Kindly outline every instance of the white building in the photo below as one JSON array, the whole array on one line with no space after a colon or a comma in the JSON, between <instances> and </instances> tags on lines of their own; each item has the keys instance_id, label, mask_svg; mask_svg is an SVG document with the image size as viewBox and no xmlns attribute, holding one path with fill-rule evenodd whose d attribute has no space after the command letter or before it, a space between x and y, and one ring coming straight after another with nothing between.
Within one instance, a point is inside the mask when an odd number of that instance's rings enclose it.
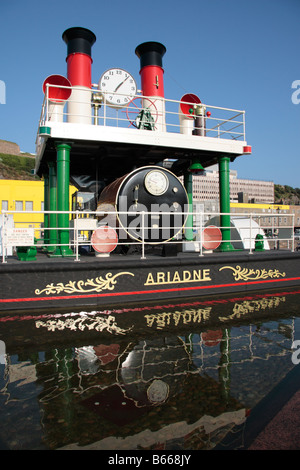
<instances>
[{"instance_id":1,"label":"white building","mask_svg":"<svg viewBox=\"0 0 300 470\"><path fill-rule=\"evenodd\" d=\"M237 171L230 170L230 196L231 202L247 202L271 204L274 203L274 183L270 181L265 181L246 179L241 179L237 178ZM202 201L215 199L219 199L219 174L217 166L207 168L204 175L195 175L193 178L193 196L195 201Z\"/></svg>"}]
</instances>

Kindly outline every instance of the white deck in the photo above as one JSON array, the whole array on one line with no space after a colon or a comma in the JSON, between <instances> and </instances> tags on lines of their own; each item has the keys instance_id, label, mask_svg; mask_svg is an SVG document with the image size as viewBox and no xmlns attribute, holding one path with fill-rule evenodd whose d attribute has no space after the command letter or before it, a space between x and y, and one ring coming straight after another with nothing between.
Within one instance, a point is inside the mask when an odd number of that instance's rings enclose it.
<instances>
[{"instance_id":1,"label":"white deck","mask_svg":"<svg viewBox=\"0 0 300 470\"><path fill-rule=\"evenodd\" d=\"M49 92L46 92L39 124L37 140L37 147L36 170L38 169L47 146L47 139L64 140L72 142L84 141L93 143L130 146L136 145L151 148L155 148L163 154L167 150L175 155L177 150L182 155L186 149L190 155L193 152L207 154L227 154L235 156L251 153L245 137L245 112L233 109L223 108L201 104L201 111L202 127L195 127L200 124L196 119L196 114L184 115L181 111L182 102L159 98L150 100L140 95L135 97L125 108L114 108L106 104L103 96L101 106L95 106L92 101L93 90L85 91L84 98L88 92L89 101L81 108L82 103L78 101L78 111L74 115L74 97L74 92L66 103L53 103L46 98ZM151 114L151 130L136 127L141 112L147 109ZM199 131L200 135L192 135L195 128Z\"/></svg>"}]
</instances>

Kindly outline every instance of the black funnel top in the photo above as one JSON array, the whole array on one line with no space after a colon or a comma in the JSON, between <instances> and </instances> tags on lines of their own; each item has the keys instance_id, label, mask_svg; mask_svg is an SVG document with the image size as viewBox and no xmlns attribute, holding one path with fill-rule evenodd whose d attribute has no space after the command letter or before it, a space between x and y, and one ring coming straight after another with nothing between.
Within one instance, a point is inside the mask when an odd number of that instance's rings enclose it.
<instances>
[{"instance_id":1,"label":"black funnel top","mask_svg":"<svg viewBox=\"0 0 300 470\"><path fill-rule=\"evenodd\" d=\"M80 27L74 27L68 29L63 33L62 38L66 43L68 47L68 52L67 50L68 55L74 53L84 53L91 56L91 46L96 42L96 37L94 33L87 29Z\"/></svg>"},{"instance_id":2,"label":"black funnel top","mask_svg":"<svg viewBox=\"0 0 300 470\"><path fill-rule=\"evenodd\" d=\"M136 55L140 58L141 68L148 65L156 65L162 67L162 58L166 51L166 49L164 45L160 43L156 42L146 42L139 45L135 50Z\"/></svg>"}]
</instances>

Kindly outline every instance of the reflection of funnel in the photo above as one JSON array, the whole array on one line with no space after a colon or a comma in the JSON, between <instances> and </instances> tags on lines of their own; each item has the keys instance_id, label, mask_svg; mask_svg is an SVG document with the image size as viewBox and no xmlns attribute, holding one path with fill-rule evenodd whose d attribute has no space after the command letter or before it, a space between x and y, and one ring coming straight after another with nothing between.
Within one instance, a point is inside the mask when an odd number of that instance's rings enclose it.
<instances>
[{"instance_id":1,"label":"reflection of funnel","mask_svg":"<svg viewBox=\"0 0 300 470\"><path fill-rule=\"evenodd\" d=\"M142 91L143 96L150 97L148 101L145 97L143 100L143 108L147 108L153 114L158 116L155 126L155 130L166 131L165 118L164 84L163 76L164 72L162 65L162 58L166 51L165 46L157 42L147 42L137 46L135 53L140 59L141 70L140 68ZM155 111L153 108L153 103L155 106Z\"/></svg>"},{"instance_id":2,"label":"reflection of funnel","mask_svg":"<svg viewBox=\"0 0 300 470\"><path fill-rule=\"evenodd\" d=\"M194 94L189 93L184 95L181 100L179 107L180 133L192 135L194 128L195 111L194 106L200 104L201 100Z\"/></svg>"},{"instance_id":3,"label":"reflection of funnel","mask_svg":"<svg viewBox=\"0 0 300 470\"><path fill-rule=\"evenodd\" d=\"M68 50L67 60L68 78L73 86L72 99L68 103L68 122L73 122L85 124L91 124L92 113L91 110L91 66L92 62L91 53L91 48L96 40L96 35L87 29L79 27L73 27L75 28L70 28L64 32L62 38L66 42Z\"/></svg>"},{"instance_id":4,"label":"reflection of funnel","mask_svg":"<svg viewBox=\"0 0 300 470\"><path fill-rule=\"evenodd\" d=\"M48 104L48 121L63 122L63 110L65 103L69 98L71 94L71 88L64 88L67 87L71 87L71 84L69 80L63 76L59 75L51 75L44 80L43 87L43 91L46 95L46 97Z\"/></svg>"}]
</instances>

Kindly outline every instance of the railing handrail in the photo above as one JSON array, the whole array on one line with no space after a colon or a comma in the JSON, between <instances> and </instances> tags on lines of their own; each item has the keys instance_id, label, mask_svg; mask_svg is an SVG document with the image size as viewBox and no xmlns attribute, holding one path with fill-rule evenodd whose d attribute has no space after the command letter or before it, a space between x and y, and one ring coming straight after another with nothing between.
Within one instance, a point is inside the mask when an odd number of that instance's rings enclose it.
<instances>
[{"instance_id":1,"label":"railing handrail","mask_svg":"<svg viewBox=\"0 0 300 470\"><path fill-rule=\"evenodd\" d=\"M280 226L279 219L283 215L277 213L271 214L270 217L278 219L278 223L270 225L258 225L258 227L253 225L253 219L262 219L266 214L256 213L247 214L243 213L228 213L195 211L191 212L190 210L165 212L159 211L136 211L136 212L130 211L119 211L118 214L132 217L134 215L142 216L141 233L141 239L130 239L130 243L135 244L142 245L142 258L145 257L145 246L150 244L187 243L199 243L199 255L203 256L203 231L212 217L231 216L231 221L241 219L247 219L250 224L237 228L232 222L230 226L225 226L221 227L221 231L225 229L250 230L249 234L244 233L240 241L235 239L229 241L239 243L249 241L250 253L252 253L253 248L252 246L257 234L257 230L263 231L263 239L269 242L273 241L276 243L283 241L287 242L288 247L291 242L291 251L294 251L294 223L295 219L294 214L284 214L284 217L291 217L291 222ZM91 239L86 239L83 241L79 240L79 236L80 232L92 232L93 230L87 225L80 228L77 223L74 226L62 227L58 225L54 227L43 227L43 222L26 220L19 221L15 220L13 228L31 229L31 233L46 231L50 232L53 231L68 230L70 234L74 233L74 237L71 241L75 248L76 258L78 262L78 250L80 245L91 245ZM113 228L120 232L122 230L126 232L132 229L132 227L117 224L117 212L114 210L77 211L55 211L56 214L69 214L74 221L95 220L100 217L112 215L116 217L116 222ZM164 218L164 226L160 229L165 230L175 230L176 234L168 240L164 241L147 241L145 234L154 229L150 226L145 225L145 216L159 215ZM6 238L6 229L13 227L8 227L8 215L25 214L53 214L53 211L47 210L30 211L12 210L1 210L0 217L1 224L0 229L2 253L2 262L6 262L7 249L13 245L7 242ZM278 233L281 228L289 229L291 236L286 235L278 237ZM166 223L170 216L176 216L178 225ZM128 239L119 238L118 243L120 245L128 244ZM42 245L46 247L53 246L53 243L47 242L44 237ZM192 239L185 236L187 229L192 233ZM264 231L272 231L272 236L268 237ZM54 246L62 245L57 241ZM194 224L190 222L191 218L194 219ZM184 217L184 222L179 218ZM220 240L209 240L213 242Z\"/></svg>"},{"instance_id":2,"label":"railing handrail","mask_svg":"<svg viewBox=\"0 0 300 470\"><path fill-rule=\"evenodd\" d=\"M164 102L164 107L163 111L156 109L151 111L156 118L164 113L166 130L164 132L182 133L182 124L179 117L184 115L180 109L180 105L185 104L189 105L194 104L187 101L177 100L160 97L148 97L140 93L132 96L130 101L125 107L115 108L109 105L105 99L105 95L110 93L101 91L93 87L87 90L92 94L100 94L103 98L102 103L93 103L91 98L90 114L88 116L91 120L91 125L95 125L95 120L97 125L101 126L114 125L118 127L121 125L130 126L127 110L136 111L137 106L133 102L138 99L144 104L145 108L141 107L140 110L147 110L147 102L152 101L155 109L155 103ZM245 111L231 108L220 107L203 103L196 104L206 111L211 110L212 112L210 116L202 115L206 122L205 129L207 134L214 138L226 137L232 140L240 139L245 142ZM51 88L71 89L75 88L61 85L47 84L46 85L38 129L36 144L38 147L39 139L39 131L40 127L51 121L51 113L49 110L50 105L55 106L56 103L60 106L69 102L77 103L72 95L64 102L55 102L49 98ZM224 127L230 122L237 124L235 127L228 130ZM63 110L64 119L74 116L74 114L67 112ZM113 93L117 96L128 96L127 94L121 93ZM231 132L241 126L241 132ZM127 114L127 117L120 115L120 111ZM188 119L192 117L196 118L196 114L191 114ZM93 109L95 106L97 109L97 115ZM240 115L242 120L236 120ZM98 116L99 109L102 110ZM216 113L222 112L220 116ZM175 116L177 119L174 123Z\"/></svg>"}]
</instances>

